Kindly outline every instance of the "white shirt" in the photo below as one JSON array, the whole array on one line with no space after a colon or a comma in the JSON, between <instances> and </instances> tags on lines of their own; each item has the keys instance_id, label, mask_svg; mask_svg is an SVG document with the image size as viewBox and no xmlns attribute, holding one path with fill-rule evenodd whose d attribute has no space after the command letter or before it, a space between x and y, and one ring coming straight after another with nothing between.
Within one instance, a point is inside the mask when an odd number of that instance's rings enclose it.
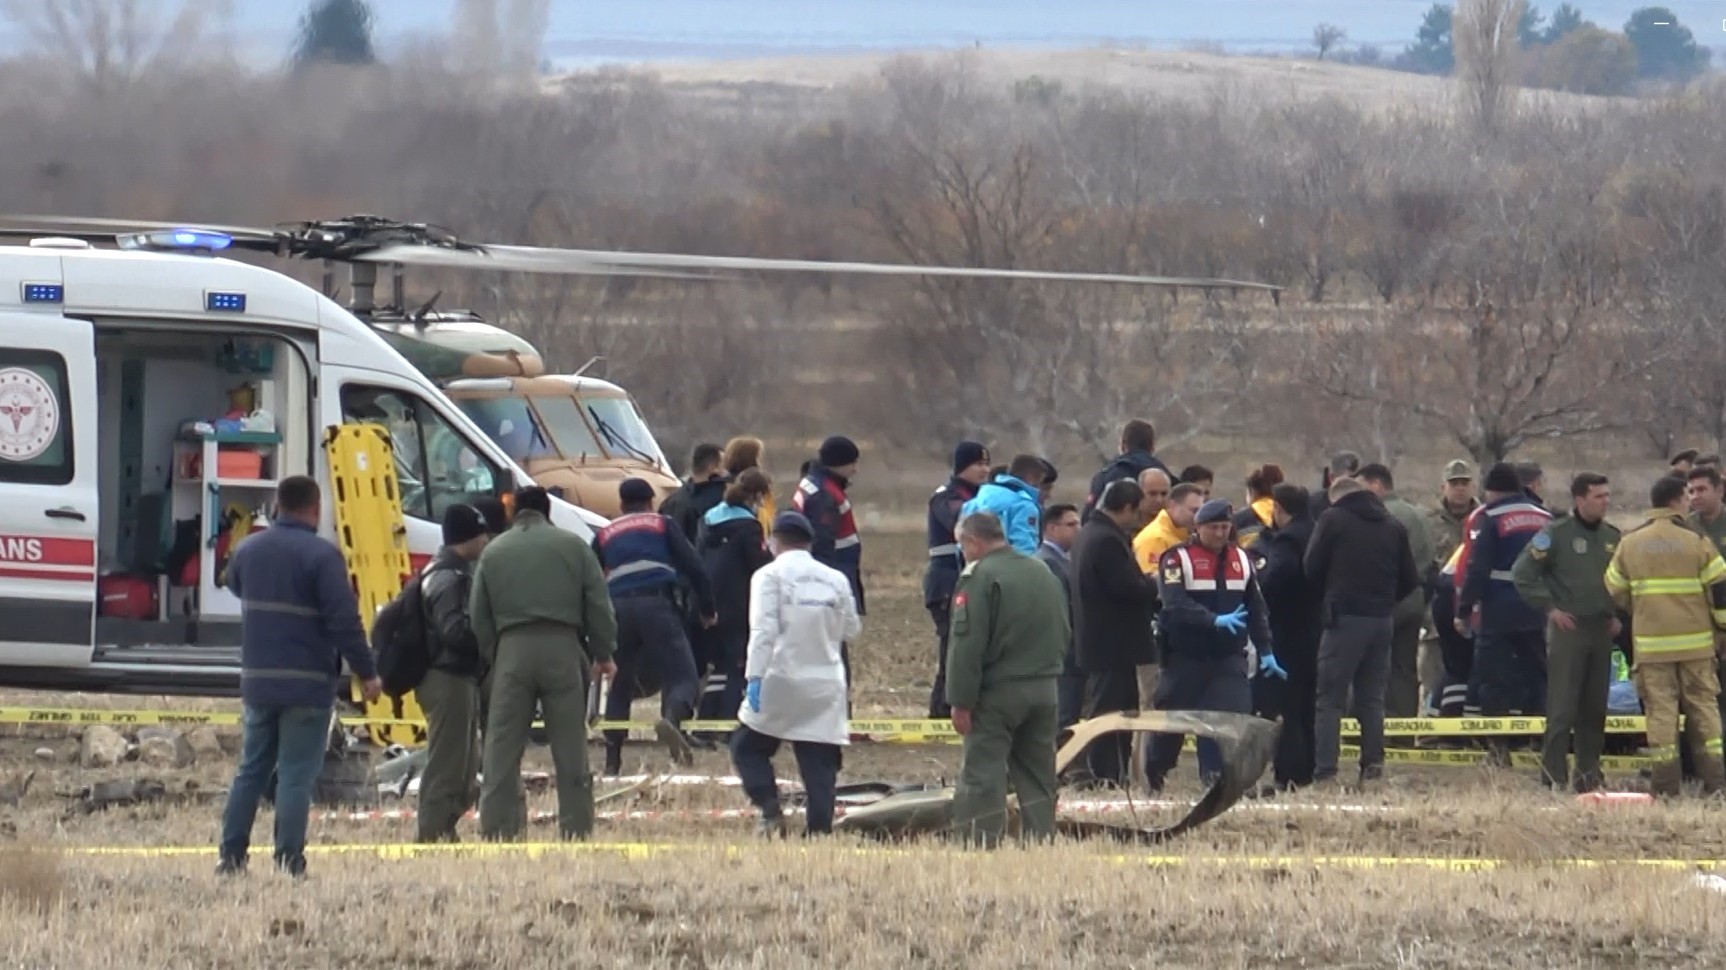
<instances>
[{"instance_id":1,"label":"white shirt","mask_svg":"<svg viewBox=\"0 0 1726 970\"><path fill-rule=\"evenodd\" d=\"M862 630L848 578L842 573L818 562L805 550L786 552L752 576L750 592L750 630L745 677L760 680L760 712L752 711L746 698L739 712L739 721L754 730L780 740L848 744L847 689L841 655L841 643L855 638Z\"/></svg>"}]
</instances>

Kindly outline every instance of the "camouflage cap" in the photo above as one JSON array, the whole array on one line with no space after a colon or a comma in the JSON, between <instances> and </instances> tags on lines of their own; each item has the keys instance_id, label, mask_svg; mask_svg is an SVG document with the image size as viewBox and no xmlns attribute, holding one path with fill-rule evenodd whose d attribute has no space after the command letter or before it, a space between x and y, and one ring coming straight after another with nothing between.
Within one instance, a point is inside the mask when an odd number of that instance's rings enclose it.
<instances>
[{"instance_id":1,"label":"camouflage cap","mask_svg":"<svg viewBox=\"0 0 1726 970\"><path fill-rule=\"evenodd\" d=\"M1444 468L1444 478L1446 482L1465 480L1472 481L1475 477L1475 471L1473 465L1466 460L1458 459L1449 462Z\"/></svg>"}]
</instances>

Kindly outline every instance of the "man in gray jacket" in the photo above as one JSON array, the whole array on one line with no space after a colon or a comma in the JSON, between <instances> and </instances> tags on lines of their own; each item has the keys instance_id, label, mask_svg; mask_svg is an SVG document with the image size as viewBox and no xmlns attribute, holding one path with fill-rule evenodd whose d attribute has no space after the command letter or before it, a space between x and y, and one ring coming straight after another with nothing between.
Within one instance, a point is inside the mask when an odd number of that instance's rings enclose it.
<instances>
[{"instance_id":1,"label":"man in gray jacket","mask_svg":"<svg viewBox=\"0 0 1726 970\"><path fill-rule=\"evenodd\" d=\"M481 512L471 505L455 504L446 511L442 525L443 545L420 579L432 664L414 692L427 720L427 754L421 778L417 818L418 842L456 841L456 823L476 801L480 756L478 739L480 698L479 683L484 673L469 613L472 567L490 539L490 527Z\"/></svg>"},{"instance_id":2,"label":"man in gray jacket","mask_svg":"<svg viewBox=\"0 0 1726 970\"><path fill-rule=\"evenodd\" d=\"M1070 560L1071 549L1080 527L1080 513L1074 505L1058 504L1047 507L1043 515L1043 539L1036 555L1054 574L1059 581L1068 606L1069 626L1072 619ZM1058 727L1063 730L1079 720L1084 698L1084 674L1078 665L1073 641L1070 637L1063 661L1063 669L1058 681Z\"/></svg>"},{"instance_id":3,"label":"man in gray jacket","mask_svg":"<svg viewBox=\"0 0 1726 970\"><path fill-rule=\"evenodd\" d=\"M1428 585L1425 581L1425 572L1434 558L1434 542L1429 532L1424 513L1396 495L1391 471L1382 464L1373 463L1362 467L1356 475L1358 481L1381 500L1385 509L1407 532L1411 551L1422 581L1416 591L1399 601L1394 612L1389 674L1384 696L1385 716L1401 718L1417 717L1420 713L1419 645L1426 614Z\"/></svg>"}]
</instances>

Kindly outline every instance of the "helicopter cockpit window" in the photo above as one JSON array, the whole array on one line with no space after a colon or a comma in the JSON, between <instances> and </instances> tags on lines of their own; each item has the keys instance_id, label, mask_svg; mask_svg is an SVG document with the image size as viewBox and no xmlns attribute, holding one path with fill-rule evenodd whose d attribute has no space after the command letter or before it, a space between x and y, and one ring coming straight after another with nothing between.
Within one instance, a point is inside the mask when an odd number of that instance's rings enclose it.
<instances>
[{"instance_id":1,"label":"helicopter cockpit window","mask_svg":"<svg viewBox=\"0 0 1726 970\"><path fill-rule=\"evenodd\" d=\"M473 449L429 404L406 392L376 388L344 386L342 396L345 421L378 423L390 431L404 515L439 522L450 506L495 494L498 473L490 461Z\"/></svg>"},{"instance_id":2,"label":"helicopter cockpit window","mask_svg":"<svg viewBox=\"0 0 1726 970\"><path fill-rule=\"evenodd\" d=\"M562 454L566 459L603 458L605 454L584 417L575 396L546 396L533 397L533 404Z\"/></svg>"},{"instance_id":3,"label":"helicopter cockpit window","mask_svg":"<svg viewBox=\"0 0 1726 970\"><path fill-rule=\"evenodd\" d=\"M651 464L664 465L664 457L651 433L628 397L590 396L582 399L581 404L590 423L598 433L602 445L612 457L630 458Z\"/></svg>"},{"instance_id":4,"label":"helicopter cockpit window","mask_svg":"<svg viewBox=\"0 0 1726 970\"><path fill-rule=\"evenodd\" d=\"M559 457L559 450L524 400L520 398L492 398L488 399L458 399L456 404L517 463L532 459Z\"/></svg>"}]
</instances>

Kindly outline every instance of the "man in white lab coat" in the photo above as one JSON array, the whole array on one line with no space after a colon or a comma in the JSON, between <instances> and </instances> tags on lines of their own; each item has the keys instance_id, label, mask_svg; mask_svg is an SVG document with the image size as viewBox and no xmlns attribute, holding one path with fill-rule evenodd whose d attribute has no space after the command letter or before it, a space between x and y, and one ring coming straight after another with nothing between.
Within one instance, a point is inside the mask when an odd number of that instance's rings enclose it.
<instances>
[{"instance_id":1,"label":"man in white lab coat","mask_svg":"<svg viewBox=\"0 0 1726 970\"><path fill-rule=\"evenodd\" d=\"M757 571L751 579L745 699L738 713L741 724L730 741L734 764L748 798L762 813L758 834L783 837L786 831L772 761L782 742L791 742L806 794L806 835L831 832L842 745L848 744L847 686L840 644L856 638L861 627L849 579L841 572L818 562L809 554L815 531L806 516L790 510L774 518L770 542L776 560Z\"/></svg>"}]
</instances>

